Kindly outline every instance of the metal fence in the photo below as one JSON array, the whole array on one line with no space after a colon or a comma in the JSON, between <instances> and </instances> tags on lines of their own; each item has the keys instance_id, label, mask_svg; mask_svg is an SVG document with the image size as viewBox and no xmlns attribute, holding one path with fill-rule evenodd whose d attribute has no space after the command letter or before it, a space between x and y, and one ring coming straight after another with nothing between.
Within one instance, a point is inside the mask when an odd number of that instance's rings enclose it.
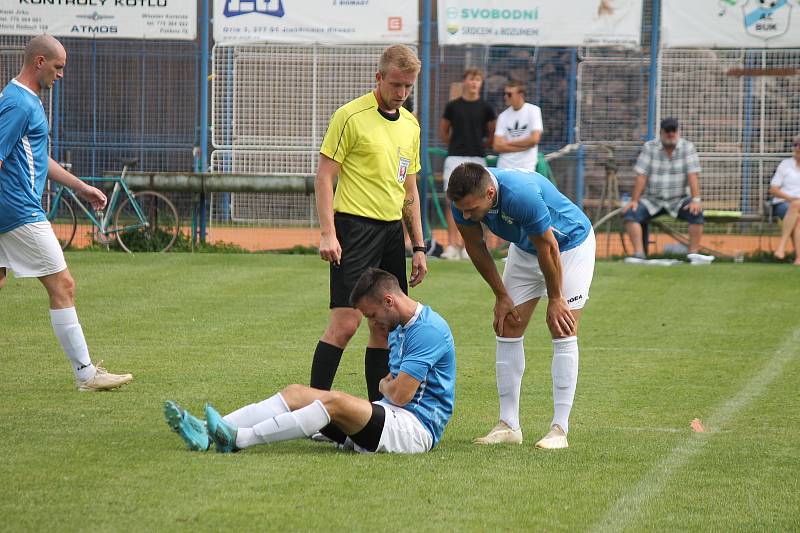
<instances>
[{"instance_id":1,"label":"metal fence","mask_svg":"<svg viewBox=\"0 0 800 533\"><path fill-rule=\"evenodd\" d=\"M139 158L142 170L191 170L194 165L194 153L199 141L199 84L197 69L200 56L196 43L167 41L61 39L68 53L64 79L42 95L51 124L52 155L56 160L72 162L74 173L86 176L121 170L119 159ZM23 61L23 48L31 36L0 36L0 75L5 83L19 72Z\"/></svg>"},{"instance_id":2,"label":"metal fence","mask_svg":"<svg viewBox=\"0 0 800 533\"><path fill-rule=\"evenodd\" d=\"M510 79L522 81L527 85L527 100L541 107L544 121L541 149L547 153L570 143L580 143L579 150L551 163L561 189L594 216L602 209L597 200L609 192L608 165L612 157L620 194L630 193L634 178L633 165L643 142L652 135L660 117L675 116L681 121L683 135L697 146L703 167L700 190L709 208L741 211L754 216L767 215L764 203L769 180L779 160L790 156L789 141L800 125L800 76L782 75L800 64L800 50L660 50L653 41L653 1L646 1L642 22L642 47L635 50L490 46L439 46L434 35L429 63L422 66L430 72L430 115L426 130L430 147L442 148L437 126L446 103L457 93L464 69L475 65L486 73L483 96L498 112L502 111L502 89ZM262 43L216 46L211 50L210 109L201 109L202 63L206 57L198 42L64 39L69 56L64 80L42 96L51 120L53 157L71 162L75 173L85 176L120 170L119 159L138 157L140 170L188 172L205 166L199 155L205 113L210 118L210 169L219 172L265 176L312 176L316 171L319 147L332 112L339 106L371 89L382 45L333 46ZM314 193L236 193L217 193L207 198L208 238L240 241L253 249L317 244L317 223ZM0 74L6 81L18 72L27 36L0 37ZM173 195L189 215L196 197ZM435 178L429 200L443 202L440 181ZM430 156L434 178L441 172L442 157ZM433 209L429 225L436 231L441 225ZM415 90L415 109L420 110L419 90ZM749 231L753 228L740 224L734 231Z\"/></svg>"},{"instance_id":3,"label":"metal fence","mask_svg":"<svg viewBox=\"0 0 800 533\"><path fill-rule=\"evenodd\" d=\"M191 170L194 165L195 149L198 145L199 90L197 72L199 57L197 44L190 42L154 41L137 40L133 41L64 39L69 55L63 83L56 84L53 94L54 116L52 126L54 158L70 159L75 172L81 175L98 175L104 172L121 170L120 159L138 158L140 170Z\"/></svg>"},{"instance_id":4,"label":"metal fence","mask_svg":"<svg viewBox=\"0 0 800 533\"><path fill-rule=\"evenodd\" d=\"M212 140L211 169L218 172L276 176L296 175L309 176L315 173L319 155L319 148L330 117L340 105L367 92L373 85L377 63L384 47L380 45L342 46L271 44L246 44L229 46L216 46L213 51L212 76ZM213 240L219 235L227 235L232 226L243 228L310 228L317 225L314 195L298 193L233 193L213 195L209 212L209 236ZM282 237L262 231L264 246L278 242L289 244L298 234ZM301 232L302 241L291 244L314 245L315 236L309 232ZM251 239L260 234L250 230Z\"/></svg>"},{"instance_id":5,"label":"metal fence","mask_svg":"<svg viewBox=\"0 0 800 533\"><path fill-rule=\"evenodd\" d=\"M51 155L55 160L70 164L72 172L80 176L101 176L107 173L120 173L123 160L138 159L137 170L154 171L191 171L198 167L199 124L200 113L198 67L201 55L197 43L173 41L61 39L67 51L67 61L63 79L41 94L51 127ZM30 36L0 36L0 73L5 83L19 72L23 62L23 50ZM178 208L187 228L192 215L195 199L189 194L167 193ZM87 220L80 219L78 235L92 233L92 227Z\"/></svg>"}]
</instances>

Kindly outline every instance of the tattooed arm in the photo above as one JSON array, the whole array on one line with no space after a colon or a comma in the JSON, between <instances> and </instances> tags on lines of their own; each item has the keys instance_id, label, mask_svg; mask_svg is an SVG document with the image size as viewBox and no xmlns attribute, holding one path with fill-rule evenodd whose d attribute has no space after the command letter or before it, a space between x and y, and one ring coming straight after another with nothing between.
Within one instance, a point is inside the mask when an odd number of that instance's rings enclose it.
<instances>
[{"instance_id":1,"label":"tattooed arm","mask_svg":"<svg viewBox=\"0 0 800 533\"><path fill-rule=\"evenodd\" d=\"M402 209L402 213L403 221L409 234L411 241L413 247L425 247L421 221L421 214L419 196L417 185L417 174L408 174L404 184L406 193ZM426 254L422 251L413 253L412 260L412 270L409 282L412 288L422 282L427 273Z\"/></svg>"}]
</instances>

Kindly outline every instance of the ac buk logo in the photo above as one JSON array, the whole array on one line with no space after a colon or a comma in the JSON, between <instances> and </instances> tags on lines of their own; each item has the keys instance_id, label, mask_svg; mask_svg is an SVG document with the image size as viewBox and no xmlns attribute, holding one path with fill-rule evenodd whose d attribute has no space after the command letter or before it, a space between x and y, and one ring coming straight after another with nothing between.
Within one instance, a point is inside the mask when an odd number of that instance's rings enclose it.
<instances>
[{"instance_id":1,"label":"ac buk logo","mask_svg":"<svg viewBox=\"0 0 800 533\"><path fill-rule=\"evenodd\" d=\"M225 17L232 17L244 14L255 13L259 13L276 17L283 17L285 12L283 5L283 0L226 0L223 13Z\"/></svg>"},{"instance_id":2,"label":"ac buk logo","mask_svg":"<svg viewBox=\"0 0 800 533\"><path fill-rule=\"evenodd\" d=\"M792 0L720 0L721 8L720 16L725 15L726 7L731 6L741 5L745 30L749 35L766 40L781 36L788 31L790 25L792 5Z\"/></svg>"}]
</instances>

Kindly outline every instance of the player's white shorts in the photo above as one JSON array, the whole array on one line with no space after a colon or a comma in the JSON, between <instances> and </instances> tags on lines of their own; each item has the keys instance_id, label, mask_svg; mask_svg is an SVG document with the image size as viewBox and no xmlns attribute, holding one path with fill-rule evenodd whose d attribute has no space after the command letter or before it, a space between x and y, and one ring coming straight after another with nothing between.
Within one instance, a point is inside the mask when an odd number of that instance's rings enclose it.
<instances>
[{"instance_id":1,"label":"player's white shorts","mask_svg":"<svg viewBox=\"0 0 800 533\"><path fill-rule=\"evenodd\" d=\"M594 269L596 244L594 232L590 231L586 239L577 247L560 254L562 269L563 281L562 292L568 303L570 309L581 309L587 302ZM534 298L546 297L547 290L544 276L539 265L537 256L524 251L512 243L509 248L508 255L503 275L503 282L515 305L519 305Z\"/></svg>"},{"instance_id":2,"label":"player's white shorts","mask_svg":"<svg viewBox=\"0 0 800 533\"><path fill-rule=\"evenodd\" d=\"M485 157L471 156L449 156L445 158L442 177L443 181L443 191L446 192L450 176L455 168L460 164L470 162L486 166Z\"/></svg>"},{"instance_id":3,"label":"player's white shorts","mask_svg":"<svg viewBox=\"0 0 800 533\"><path fill-rule=\"evenodd\" d=\"M372 402L383 406L385 410L385 419L383 428L376 453L403 453L410 454L430 451L433 445L433 437L417 418L409 411L383 400ZM357 445L353 448L360 453L370 453Z\"/></svg>"},{"instance_id":4,"label":"player's white shorts","mask_svg":"<svg viewBox=\"0 0 800 533\"><path fill-rule=\"evenodd\" d=\"M16 278L41 277L61 272L67 268L62 250L49 222L43 221L23 225L8 232L0 233L0 267L10 268Z\"/></svg>"}]
</instances>

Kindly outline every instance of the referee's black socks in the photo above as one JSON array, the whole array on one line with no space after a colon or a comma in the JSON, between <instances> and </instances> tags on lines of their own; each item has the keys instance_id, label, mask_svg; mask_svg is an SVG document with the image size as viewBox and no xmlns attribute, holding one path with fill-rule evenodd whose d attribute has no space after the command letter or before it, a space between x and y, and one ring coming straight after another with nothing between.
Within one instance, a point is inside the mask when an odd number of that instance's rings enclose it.
<instances>
[{"instance_id":1,"label":"referee's black socks","mask_svg":"<svg viewBox=\"0 0 800 533\"><path fill-rule=\"evenodd\" d=\"M310 384L311 387L324 390L330 390L343 353L343 349L327 343L320 340L315 350L312 362Z\"/></svg>"},{"instance_id":2,"label":"referee's black socks","mask_svg":"<svg viewBox=\"0 0 800 533\"><path fill-rule=\"evenodd\" d=\"M330 390L343 353L343 349L327 343L320 340L315 350L312 362L310 386L317 389ZM321 433L335 442L343 444L347 436L335 424L331 423L320 430Z\"/></svg>"},{"instance_id":3,"label":"referee's black socks","mask_svg":"<svg viewBox=\"0 0 800 533\"><path fill-rule=\"evenodd\" d=\"M365 364L365 375L369 401L372 402L382 399L382 395L379 391L379 382L389 373L389 350L382 348L371 348L366 348L364 364Z\"/></svg>"}]
</instances>

